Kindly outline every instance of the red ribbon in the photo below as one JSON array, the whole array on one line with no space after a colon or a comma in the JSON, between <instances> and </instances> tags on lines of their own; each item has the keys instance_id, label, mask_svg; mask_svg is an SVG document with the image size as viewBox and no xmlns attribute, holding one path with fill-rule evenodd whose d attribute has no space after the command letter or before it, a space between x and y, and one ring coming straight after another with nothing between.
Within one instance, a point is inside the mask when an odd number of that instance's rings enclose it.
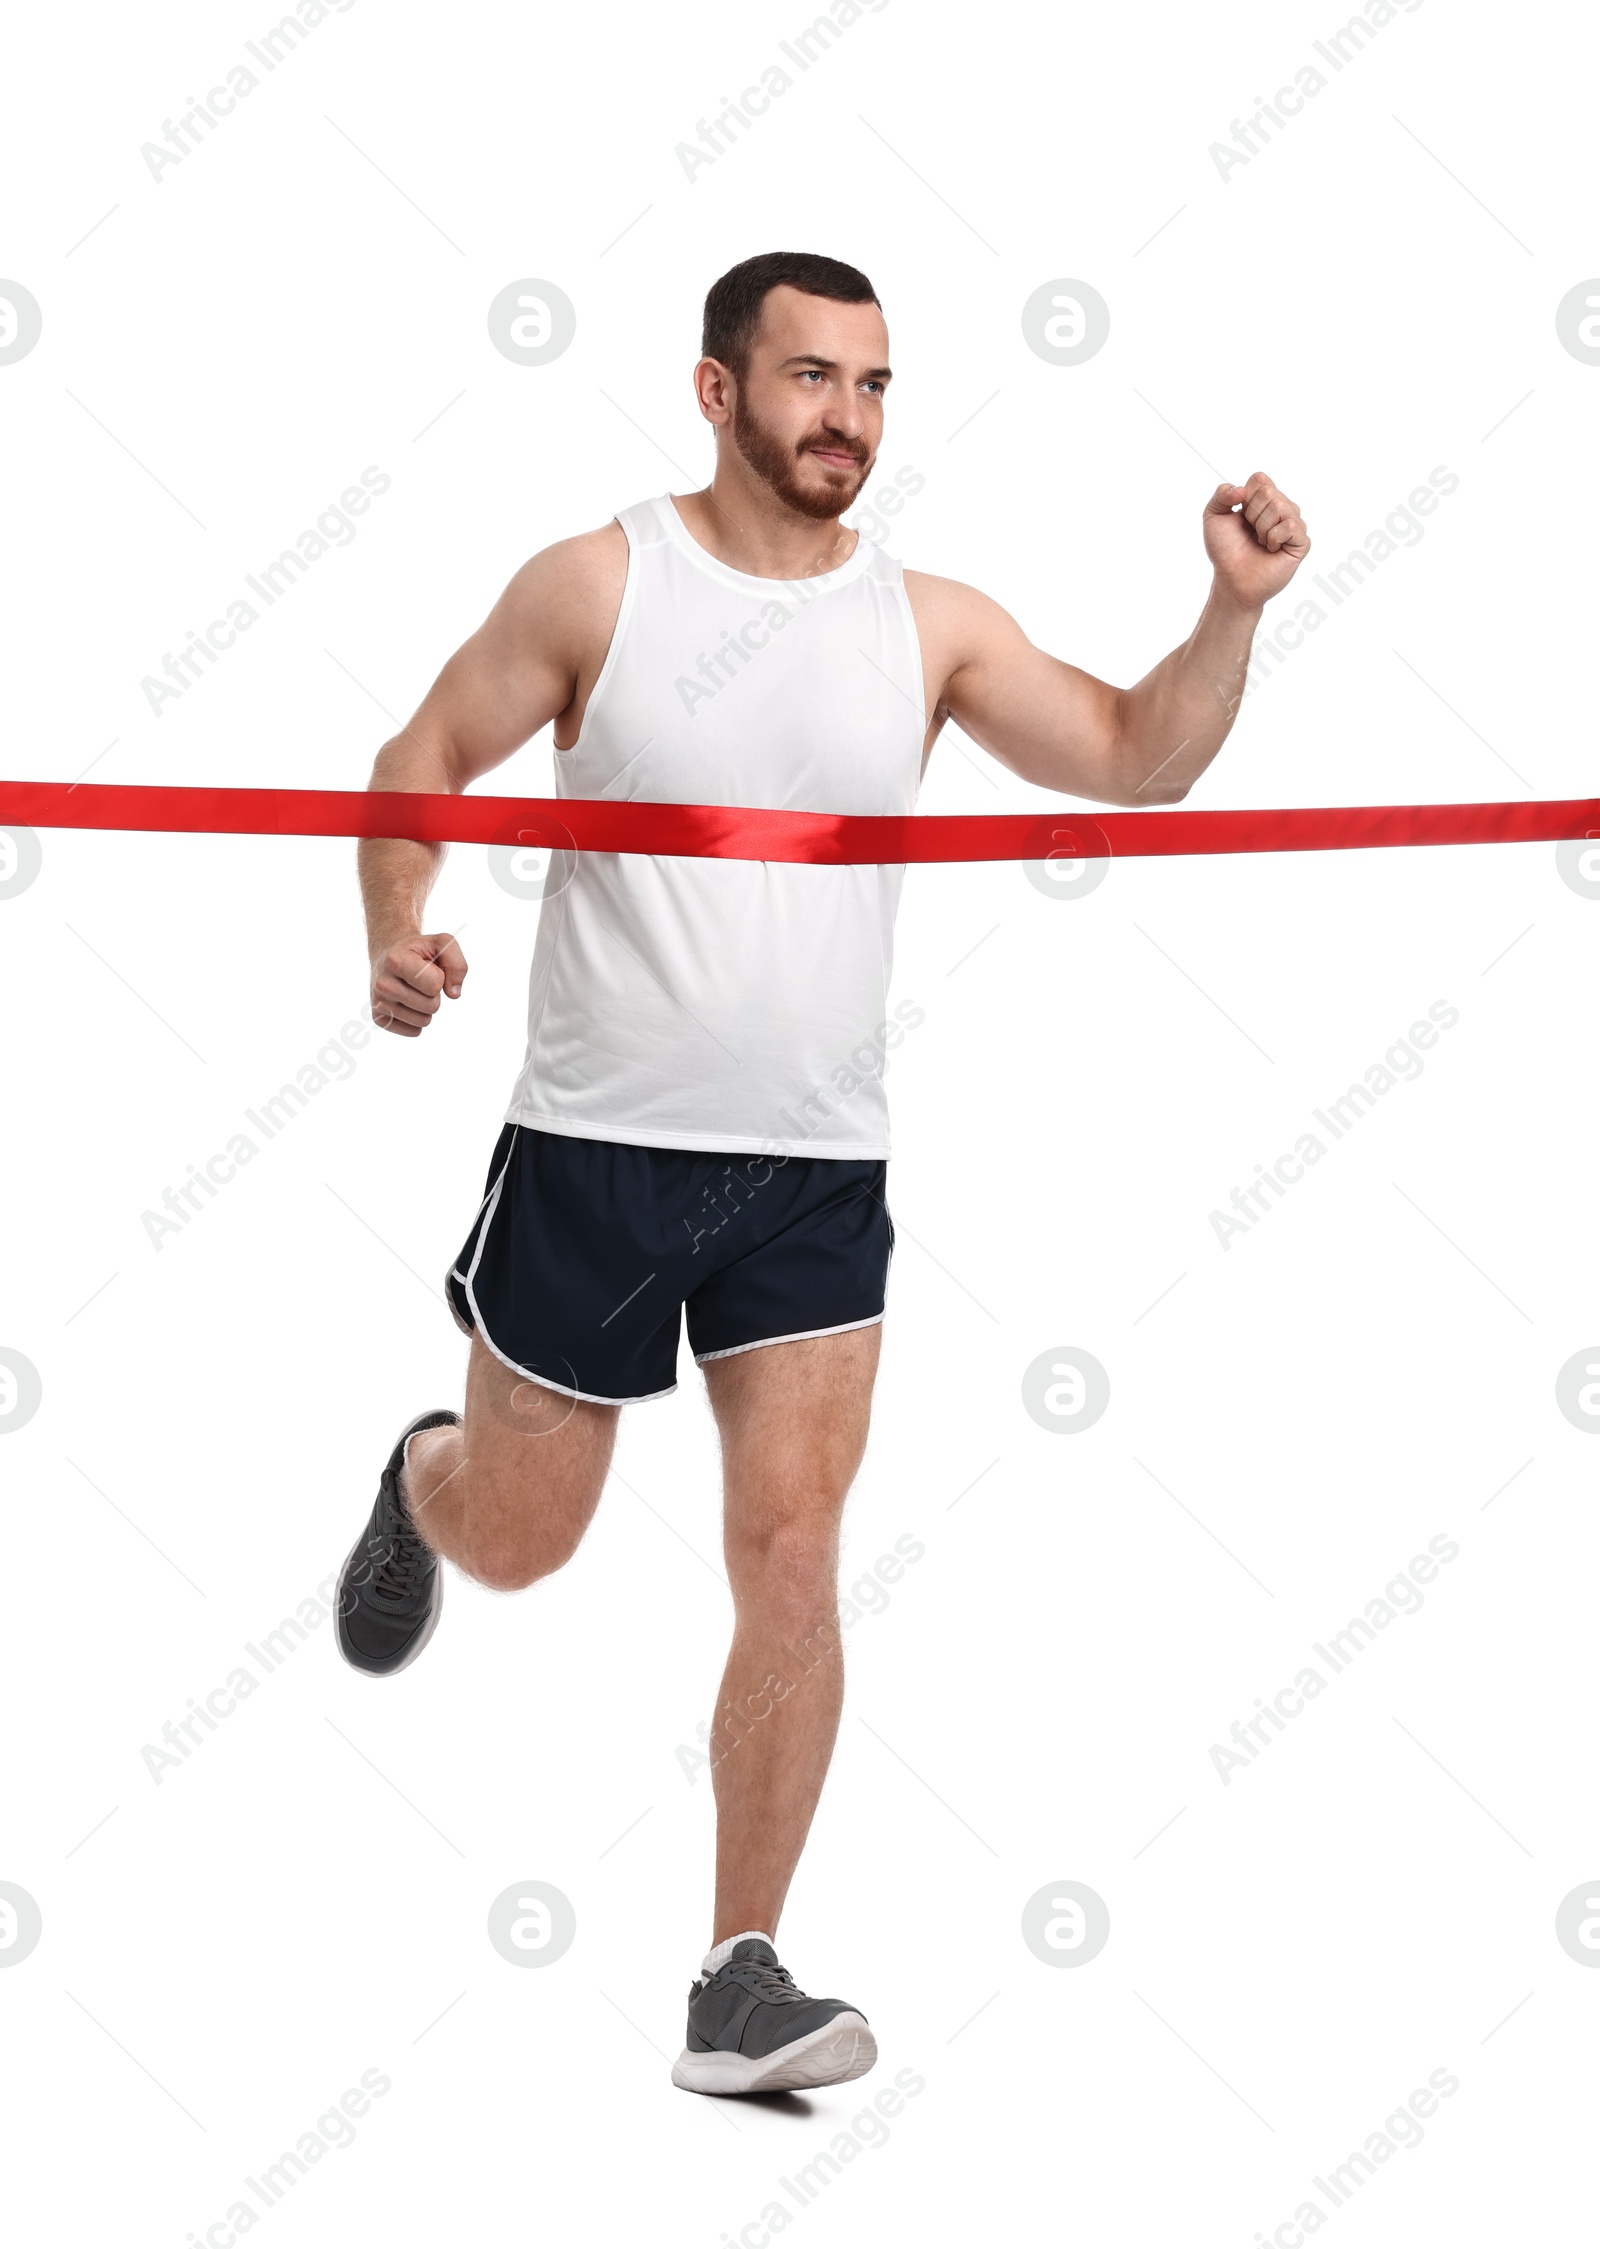
<instances>
[{"instance_id":1,"label":"red ribbon","mask_svg":"<svg viewBox=\"0 0 1600 2249\"><path fill-rule=\"evenodd\" d=\"M1544 841L1600 835L1600 800L1202 811L1099 812L1092 818L1070 811L985 815L858 816L762 808L583 799L537 799L395 792L173 787L0 781L0 825L197 833L343 836L839 865L1186 855Z\"/></svg>"}]
</instances>

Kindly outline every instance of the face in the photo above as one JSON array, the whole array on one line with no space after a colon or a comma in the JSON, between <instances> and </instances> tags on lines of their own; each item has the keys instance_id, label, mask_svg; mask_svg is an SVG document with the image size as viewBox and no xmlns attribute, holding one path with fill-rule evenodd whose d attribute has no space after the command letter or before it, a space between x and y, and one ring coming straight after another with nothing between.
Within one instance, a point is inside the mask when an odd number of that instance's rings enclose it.
<instances>
[{"instance_id":1,"label":"face","mask_svg":"<svg viewBox=\"0 0 1600 2249\"><path fill-rule=\"evenodd\" d=\"M786 285L768 292L745 374L731 388L731 431L742 460L793 510L819 520L836 518L853 504L870 475L881 442L884 398L890 376L886 327L877 305L844 303L803 293Z\"/></svg>"}]
</instances>

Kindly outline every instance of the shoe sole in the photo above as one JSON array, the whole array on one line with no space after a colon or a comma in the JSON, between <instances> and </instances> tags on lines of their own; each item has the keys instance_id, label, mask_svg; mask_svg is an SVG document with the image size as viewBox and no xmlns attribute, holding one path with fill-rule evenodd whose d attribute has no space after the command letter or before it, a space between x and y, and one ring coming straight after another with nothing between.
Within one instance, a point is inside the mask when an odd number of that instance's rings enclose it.
<instances>
[{"instance_id":1,"label":"shoe sole","mask_svg":"<svg viewBox=\"0 0 1600 2249\"><path fill-rule=\"evenodd\" d=\"M368 1676L391 1678L410 1666L426 1648L437 1627L443 1603L443 1570L436 1570L434 1596L430 1612L421 1632L398 1662L376 1666L349 1645L345 1633L345 1596L347 1580L366 1544L368 1534L364 1529L348 1554L337 1581L335 1614L337 1641L341 1654L349 1667ZM401 1447L428 1417L424 1414L409 1424L398 1442Z\"/></svg>"},{"instance_id":2,"label":"shoe sole","mask_svg":"<svg viewBox=\"0 0 1600 2249\"><path fill-rule=\"evenodd\" d=\"M707 2094L731 2095L803 2089L847 2082L863 2075L875 2065L878 2055L875 2037L864 2016L847 2011L820 2029L765 2056L754 2057L716 2050L699 2054L686 2048L672 2068L672 2082L681 2088Z\"/></svg>"}]
</instances>

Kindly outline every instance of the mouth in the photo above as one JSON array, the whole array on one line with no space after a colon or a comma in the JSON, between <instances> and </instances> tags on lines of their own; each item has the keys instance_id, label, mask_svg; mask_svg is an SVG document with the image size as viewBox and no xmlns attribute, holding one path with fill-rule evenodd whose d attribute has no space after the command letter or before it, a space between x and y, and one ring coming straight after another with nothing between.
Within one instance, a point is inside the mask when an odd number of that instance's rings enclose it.
<instances>
[{"instance_id":1,"label":"mouth","mask_svg":"<svg viewBox=\"0 0 1600 2249\"><path fill-rule=\"evenodd\" d=\"M830 469L845 471L854 471L864 466L860 456L846 451L819 447L809 448L812 457Z\"/></svg>"}]
</instances>

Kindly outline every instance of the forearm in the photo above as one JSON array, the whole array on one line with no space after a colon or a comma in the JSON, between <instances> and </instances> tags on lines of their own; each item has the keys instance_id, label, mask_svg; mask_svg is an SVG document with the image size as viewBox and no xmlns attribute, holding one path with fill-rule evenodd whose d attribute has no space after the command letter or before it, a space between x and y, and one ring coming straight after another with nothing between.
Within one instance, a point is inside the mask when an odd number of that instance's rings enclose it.
<instances>
[{"instance_id":1,"label":"forearm","mask_svg":"<svg viewBox=\"0 0 1600 2249\"><path fill-rule=\"evenodd\" d=\"M1230 731L1239 705L1254 634L1262 613L1261 606L1240 602L1215 580L1194 632L1135 686L1122 692L1114 760L1115 801L1137 806L1179 800L1216 755Z\"/></svg>"},{"instance_id":2,"label":"forearm","mask_svg":"<svg viewBox=\"0 0 1600 2249\"><path fill-rule=\"evenodd\" d=\"M358 845L357 866L367 931L369 959L376 959L394 943L423 929L427 899L446 858L448 846L395 839L364 839ZM409 733L391 740L379 751L368 786L371 790L445 794L460 789L445 757Z\"/></svg>"}]
</instances>

